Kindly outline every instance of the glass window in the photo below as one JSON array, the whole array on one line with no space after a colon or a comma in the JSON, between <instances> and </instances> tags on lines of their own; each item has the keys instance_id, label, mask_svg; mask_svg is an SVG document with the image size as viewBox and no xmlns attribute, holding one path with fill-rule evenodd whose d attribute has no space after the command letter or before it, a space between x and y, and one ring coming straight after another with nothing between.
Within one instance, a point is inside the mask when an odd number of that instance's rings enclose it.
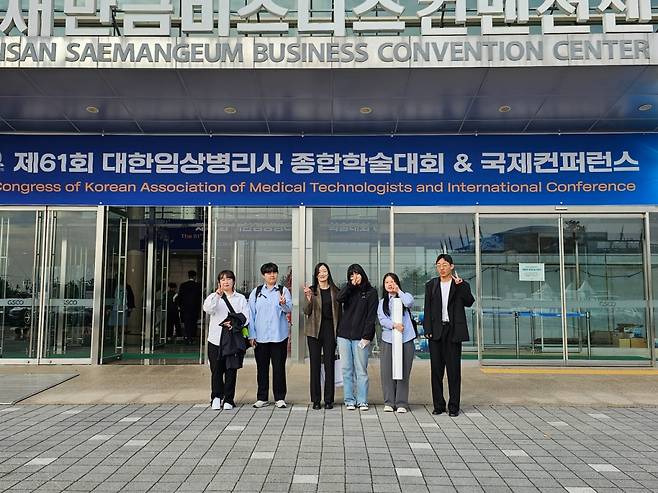
<instances>
[{"instance_id":1,"label":"glass window","mask_svg":"<svg viewBox=\"0 0 658 493\"><path fill-rule=\"evenodd\" d=\"M0 215L0 357L4 359L13 358L35 358L37 345L37 326L39 301L38 290L38 262L40 257L37 247L37 236L42 224L41 212L1 210Z\"/></svg>"},{"instance_id":2,"label":"glass window","mask_svg":"<svg viewBox=\"0 0 658 493\"><path fill-rule=\"evenodd\" d=\"M418 320L422 321L425 301L425 283L437 275L435 264L437 256L442 253L450 253L455 263L455 271L470 284L474 297L476 287L474 214L450 214L420 213L406 214L395 214L395 270L400 278L403 290L412 294L415 300L415 306L412 311ZM475 305L467 310L470 341L463 344L464 352L477 353L476 328L476 313ZM427 339L416 339L417 353L418 357L429 357ZM419 325L419 333L423 327Z\"/></svg>"},{"instance_id":3,"label":"glass window","mask_svg":"<svg viewBox=\"0 0 658 493\"><path fill-rule=\"evenodd\" d=\"M212 264L209 286L214 286L217 274L223 269L232 269L236 275L237 290L247 296L257 286L264 282L260 270L261 265L267 262L274 262L279 268L279 283L291 289L292 283L292 208L278 208L214 207L212 211L212 220L213 244L211 248Z\"/></svg>"},{"instance_id":4,"label":"glass window","mask_svg":"<svg viewBox=\"0 0 658 493\"><path fill-rule=\"evenodd\" d=\"M314 266L319 262L326 262L330 267L334 281L339 288L347 282L347 267L352 264L359 264L364 268L370 282L381 296L382 276L388 271L390 260L390 241L389 236L390 208L331 207L307 209L307 247L311 246L311 255L307 255L306 276L305 282L311 285ZM375 341L373 355L378 353L377 341Z\"/></svg>"},{"instance_id":5,"label":"glass window","mask_svg":"<svg viewBox=\"0 0 658 493\"><path fill-rule=\"evenodd\" d=\"M307 225L312 216L312 229L307 237L307 246L311 241L312 255L307 267L307 277L306 282L311 283L314 264L322 261L330 265L335 283L340 286L346 283L347 266L357 263L363 267L372 285L380 292L383 273L388 272L389 258L389 209L375 208L338 207L336 208L321 208L307 209Z\"/></svg>"}]
</instances>

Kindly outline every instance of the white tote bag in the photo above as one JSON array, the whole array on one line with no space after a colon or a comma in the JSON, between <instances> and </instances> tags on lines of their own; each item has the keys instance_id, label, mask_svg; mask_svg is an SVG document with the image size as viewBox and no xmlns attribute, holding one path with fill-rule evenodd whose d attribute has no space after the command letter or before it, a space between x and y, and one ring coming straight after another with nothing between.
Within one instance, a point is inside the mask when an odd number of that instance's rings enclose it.
<instances>
[{"instance_id":1,"label":"white tote bag","mask_svg":"<svg viewBox=\"0 0 658 493\"><path fill-rule=\"evenodd\" d=\"M336 387L342 387L343 385L343 379L342 366L341 359L337 357L335 360L334 364L335 366L334 371L335 379L334 377Z\"/></svg>"},{"instance_id":2,"label":"white tote bag","mask_svg":"<svg viewBox=\"0 0 658 493\"><path fill-rule=\"evenodd\" d=\"M334 383L335 387L342 387L343 383L342 364L340 359L337 354L334 364L335 368L334 369ZM321 373L320 377L321 381L321 385L324 386L325 382L325 376L324 365L321 365Z\"/></svg>"}]
</instances>

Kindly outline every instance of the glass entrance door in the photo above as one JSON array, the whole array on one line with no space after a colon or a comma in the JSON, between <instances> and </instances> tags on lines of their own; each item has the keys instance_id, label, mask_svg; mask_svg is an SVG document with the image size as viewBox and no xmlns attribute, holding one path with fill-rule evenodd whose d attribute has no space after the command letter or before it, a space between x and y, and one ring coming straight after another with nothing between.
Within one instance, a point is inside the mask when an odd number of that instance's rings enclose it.
<instances>
[{"instance_id":1,"label":"glass entrance door","mask_svg":"<svg viewBox=\"0 0 658 493\"><path fill-rule=\"evenodd\" d=\"M44 303L43 338L43 359L56 359L91 358L92 326L95 276L96 232L97 210L65 209L54 209L47 212L47 254L45 260L45 274L43 294Z\"/></svg>"},{"instance_id":2,"label":"glass entrance door","mask_svg":"<svg viewBox=\"0 0 658 493\"><path fill-rule=\"evenodd\" d=\"M157 350L164 348L167 341L166 325L167 321L167 288L169 280L168 270L169 264L169 239L165 230L151 228L151 233L148 238L146 249L145 278L145 291L147 298L144 305L145 313L142 329L142 353L146 355L155 354Z\"/></svg>"},{"instance_id":3,"label":"glass entrance door","mask_svg":"<svg viewBox=\"0 0 658 493\"><path fill-rule=\"evenodd\" d=\"M201 362L201 346L205 341L200 334L198 321L193 325L188 323L188 334L182 323L184 309L190 310L189 293L199 291L204 281L207 222L206 207L128 207L109 216L116 224L115 228L126 228L125 247L119 245L115 262L125 257L125 280L127 299L121 360L125 364L188 364ZM179 293L182 289L187 293L188 304L179 303ZM199 312L203 301L200 291L197 299Z\"/></svg>"},{"instance_id":4,"label":"glass entrance door","mask_svg":"<svg viewBox=\"0 0 658 493\"><path fill-rule=\"evenodd\" d=\"M0 358L4 360L13 359L37 359L38 324L40 272L44 214L43 210L4 210L0 211Z\"/></svg>"},{"instance_id":5,"label":"glass entrance door","mask_svg":"<svg viewBox=\"0 0 658 493\"><path fill-rule=\"evenodd\" d=\"M129 315L135 305L134 294L126 279L127 265L127 243L128 219L124 212L110 208L107 212L105 228L105 264L104 273L105 277L103 298L104 302L102 335L101 340L101 357L103 362L120 359L124 351L125 331Z\"/></svg>"},{"instance_id":6,"label":"glass entrance door","mask_svg":"<svg viewBox=\"0 0 658 493\"><path fill-rule=\"evenodd\" d=\"M565 290L569 360L573 362L612 361L651 361L647 323L646 277L643 256L645 237L643 215L562 215L562 226L564 241L564 260Z\"/></svg>"},{"instance_id":7,"label":"glass entrance door","mask_svg":"<svg viewBox=\"0 0 658 493\"><path fill-rule=\"evenodd\" d=\"M559 218L555 216L503 216L481 215L479 223L480 238L481 290L482 359L487 360L518 360L523 359L564 360L561 295Z\"/></svg>"}]
</instances>

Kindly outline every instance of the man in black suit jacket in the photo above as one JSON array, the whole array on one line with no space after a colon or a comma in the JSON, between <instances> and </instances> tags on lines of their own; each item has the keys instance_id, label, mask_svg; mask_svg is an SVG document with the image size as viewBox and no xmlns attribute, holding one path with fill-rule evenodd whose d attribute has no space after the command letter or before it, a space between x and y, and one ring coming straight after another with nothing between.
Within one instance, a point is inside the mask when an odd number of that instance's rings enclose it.
<instances>
[{"instance_id":1,"label":"man in black suit jacket","mask_svg":"<svg viewBox=\"0 0 658 493\"><path fill-rule=\"evenodd\" d=\"M447 368L449 394L448 410L451 417L459 415L461 380L461 358L462 342L469 340L465 307L471 307L475 301L468 283L457 276L453 275L454 265L452 257L446 253L437 256L436 267L439 277L426 282L424 316L424 333L429 342L431 365L431 378L433 402L433 414L440 414L446 411L446 402L443 395L443 375Z\"/></svg>"},{"instance_id":2,"label":"man in black suit jacket","mask_svg":"<svg viewBox=\"0 0 658 493\"><path fill-rule=\"evenodd\" d=\"M177 302L180 309L184 329L185 343L192 344L196 334L197 324L201 314L202 296L202 291L201 284L196 281L197 273L191 269L188 273L189 280L181 283L178 292Z\"/></svg>"}]
</instances>

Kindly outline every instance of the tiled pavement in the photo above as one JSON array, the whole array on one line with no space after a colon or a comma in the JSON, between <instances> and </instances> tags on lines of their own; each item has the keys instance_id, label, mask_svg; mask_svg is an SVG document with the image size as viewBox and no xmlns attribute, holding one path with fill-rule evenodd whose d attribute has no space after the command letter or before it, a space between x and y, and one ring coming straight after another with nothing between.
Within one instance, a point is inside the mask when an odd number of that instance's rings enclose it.
<instances>
[{"instance_id":1,"label":"tiled pavement","mask_svg":"<svg viewBox=\"0 0 658 493\"><path fill-rule=\"evenodd\" d=\"M190 405L0 406L0 491L122 491L183 492L211 491L276 492L292 491L471 492L636 492L658 491L658 408L509 407L489 406L470 408L457 418L431 415L425 407L417 406L408 414L385 413L380 405L365 412L347 411L341 406L329 411L314 411L298 404L285 409L240 407L232 411L215 412L204 404Z\"/></svg>"}]
</instances>

